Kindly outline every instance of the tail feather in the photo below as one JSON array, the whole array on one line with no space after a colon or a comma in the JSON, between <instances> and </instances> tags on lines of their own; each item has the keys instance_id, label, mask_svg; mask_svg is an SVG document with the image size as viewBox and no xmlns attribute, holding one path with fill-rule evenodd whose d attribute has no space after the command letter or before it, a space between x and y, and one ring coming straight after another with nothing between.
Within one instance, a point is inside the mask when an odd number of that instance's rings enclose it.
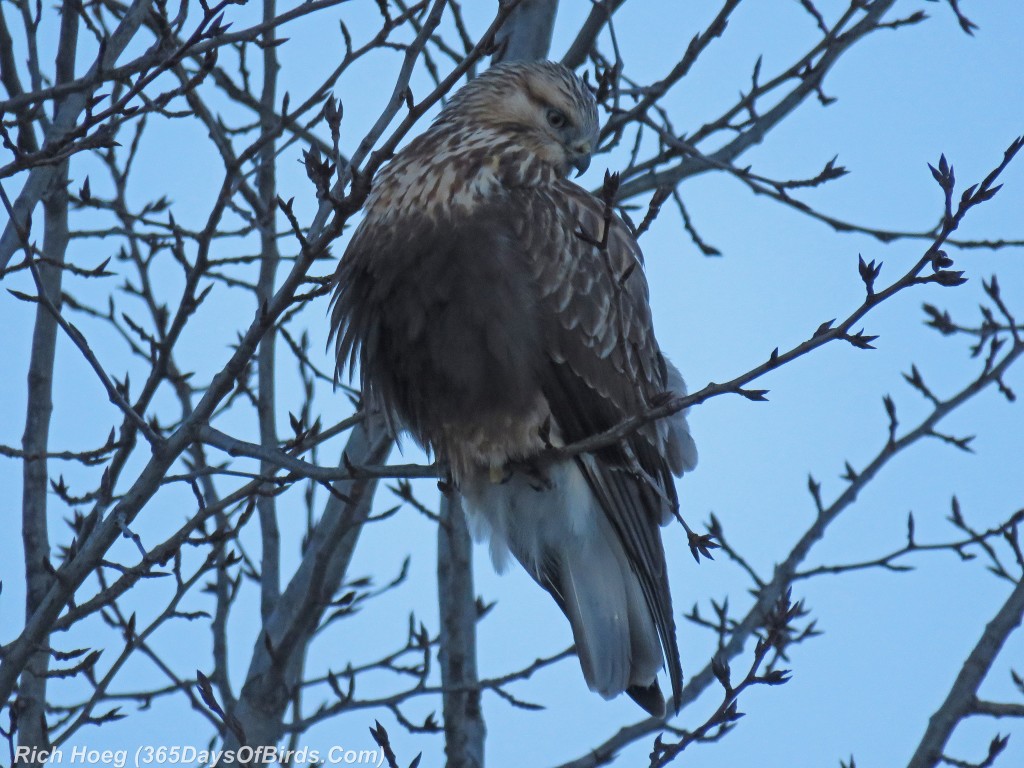
<instances>
[{"instance_id":1,"label":"tail feather","mask_svg":"<svg viewBox=\"0 0 1024 768\"><path fill-rule=\"evenodd\" d=\"M584 676L590 688L608 699L625 692L652 715L661 716L666 708L656 677L664 665L665 619L648 594L650 585L643 582L583 472L574 460L548 467L548 484L538 485L535 478L516 472L502 484L491 483L485 475L463 479L462 488L478 537L489 537L492 555L499 566L510 551L538 583L549 592L569 619ZM675 655L674 636L665 650ZM678 668L678 661L672 659L673 672Z\"/></svg>"},{"instance_id":2,"label":"tail feather","mask_svg":"<svg viewBox=\"0 0 1024 768\"><path fill-rule=\"evenodd\" d=\"M673 712L678 709L682 686L682 674L675 631L664 551L655 520L664 517L657 512L664 504L655 491L642 480L623 470L602 465L590 456L578 457L577 462L594 496L598 508L605 512L601 516L622 553L625 569L636 586L636 606L643 606L643 614L649 623L651 641L659 645L659 661L663 651L673 695ZM618 510L614 519L607 510Z\"/></svg>"},{"instance_id":3,"label":"tail feather","mask_svg":"<svg viewBox=\"0 0 1024 768\"><path fill-rule=\"evenodd\" d=\"M609 552L577 552L569 555L563 565L561 576L561 589L576 644L577 653L589 687L606 698L612 698L628 688L631 674L631 644L626 593L622 579L616 571L590 557Z\"/></svg>"},{"instance_id":4,"label":"tail feather","mask_svg":"<svg viewBox=\"0 0 1024 768\"><path fill-rule=\"evenodd\" d=\"M640 706L652 716L658 718L664 717L666 713L666 705L664 697L657 683L656 682L647 687L637 686L630 686L625 692Z\"/></svg>"}]
</instances>

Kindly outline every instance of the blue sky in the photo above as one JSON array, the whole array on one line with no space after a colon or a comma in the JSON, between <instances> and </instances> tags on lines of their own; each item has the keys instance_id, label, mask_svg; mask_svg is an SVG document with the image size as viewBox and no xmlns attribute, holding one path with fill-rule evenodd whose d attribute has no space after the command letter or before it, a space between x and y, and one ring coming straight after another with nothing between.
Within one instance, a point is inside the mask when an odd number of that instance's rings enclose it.
<instances>
[{"instance_id":1,"label":"blue sky","mask_svg":"<svg viewBox=\"0 0 1024 768\"><path fill-rule=\"evenodd\" d=\"M900 377L914 362L940 396L963 386L978 370L962 339L941 337L923 325L922 302L943 306L964 322L977 322L982 279L997 272L1009 305L1024 314L1021 250L951 252L970 281L959 289L920 287L870 314L865 329L880 336L875 352L834 344L757 382L771 391L767 404L721 397L691 412L701 465L680 484L683 513L693 526L715 513L733 544L766 576L814 517L806 475L822 480L826 502L840 492L844 460L859 468L882 446L888 427L881 396L892 394L904 425L925 414L924 402ZM835 154L851 174L801 198L826 212L868 226L926 230L941 214L941 195L926 166L944 152L955 167L960 187L981 180L1024 127L1024 14L1013 0L965 5L979 29L972 38L962 34L946 4L909 0L896 5L896 16L924 8L933 18L912 28L877 33L845 55L824 82L833 105L808 101L739 161L767 176L812 177ZM1008 591L977 562L965 564L941 553L912 559L912 574L870 572L801 582L795 590L826 634L793 650L789 685L754 690L740 701L747 718L722 743L687 752L687 765L834 766L854 753L859 767L906 763L966 655ZM668 206L644 240L656 327L663 347L693 388L730 378L809 336L822 321L849 313L861 300L857 255L884 262L881 280L894 279L924 250L917 240L883 244L865 236L841 234L749 191L720 173L687 180L680 190L702 236L724 253L720 259L701 256ZM945 519L953 493L979 528L995 524L1023 505L1021 410L992 391L981 394L943 425L947 433L978 435L970 456L932 440L893 461L813 551L807 565L849 562L880 555L903 544L907 512L914 511L920 541L953 538ZM350 573L386 582L411 554L410 580L319 640L310 654L311 667L340 669L401 642L411 612L436 629L433 526L413 510L366 529ZM628 699L606 702L588 692L574 660L514 686L515 694L548 707L542 714L513 709L491 694L484 695L490 765L554 765L582 754L641 713ZM677 126L690 131L726 107L747 84L758 54L766 75L785 67L816 38L813 20L794 2L746 3L666 103ZM552 602L520 571L497 577L482 546L476 550L476 591L497 605L478 630L481 675L498 675L560 650L571 642L568 626ZM219 161L205 146L201 127L157 122L140 155L136 200L168 194L179 222L197 223L220 183ZM620 12L617 34L628 72L643 82L662 76L717 9L714 3L635 2ZM76 448L100 444L117 416L79 355L61 340L52 446ZM317 73L333 66L340 42L333 20L341 15L357 37L377 22L374 2L355 2L286 29L281 91L304 99ZM725 557L695 565L678 527L665 530L677 614L727 596L738 613L749 604L748 581ZM201 745L208 730L186 707L161 703L120 723L79 734L89 747L131 747L144 741ZM200 316L203 330L187 337L186 364L207 378L226 361L235 332L250 323L252 299L219 286ZM20 443L32 313L5 293L0 302L9 375L0 388L0 443ZM387 98L398 59L380 55L355 68L335 89L347 108L343 140L354 146ZM407 736L388 714L357 712L310 731L309 745L372 747L366 728L376 716L387 726L403 763L423 749L427 766L441 761L441 737ZM1024 166L1018 159L997 198L969 216L964 237L1022 237ZM0 642L8 642L21 623L20 542L14 536L0 540ZM958 757L979 760L995 732L1014 733L1002 765L1024 763L1024 730L1013 723L977 719L958 731L950 750ZM191 625L163 631L154 641L185 675L210 661L204 628ZM152 543L191 512L191 494L184 488L162 493L137 523L143 541ZM257 630L258 604L251 590L233 611L232 679L239 686ZM293 151L281 163L280 195L295 198L301 221L312 219L312 194ZM982 689L985 698L1013 700L1008 670L1024 651L1024 638L1012 638ZM715 646L711 634L680 621L679 636L685 673L701 669ZM82 322L100 355L116 373L133 365L109 330ZM12 526L20 507L20 465L0 459L0 483ZM293 568L303 519L297 492L281 508ZM588 4L564 2L552 50L559 56ZM326 337L326 301L309 305L302 318L318 353ZM300 398L288 369L280 374L280 429ZM716 690L680 716L680 726L695 726L718 702ZM90 266L109 255L103 243L73 244L71 256ZM626 162L619 153L597 158L582 183L596 188L604 170ZM251 439L256 421L241 411L217 426ZM98 169L83 158L71 175L103 189ZM348 403L322 392L325 421L345 415ZM147 661L131 661L128 680L158 680ZM621 765L644 764L649 737L622 755ZM50 527L56 540L68 511L53 498ZM112 635L96 625L74 642L111 643ZM492 3L479 3L469 16L478 31L487 23ZM425 699L408 708L412 720L440 707ZM53 466L73 481L93 476L75 467ZM101 297L109 287L73 284L76 290ZM1006 384L1024 392L1024 375L1015 370ZM821 2L826 18L834 18L842 3ZM167 267L168 296L175 296L176 270ZM134 550L125 541L114 554L130 561ZM323 462L335 460L340 445L322 450ZM255 9L228 12L241 25ZM429 82L420 71L412 87L422 93ZM137 606L141 616L162 587ZM432 483L416 484L428 500ZM384 490L379 507L395 503Z\"/></svg>"}]
</instances>

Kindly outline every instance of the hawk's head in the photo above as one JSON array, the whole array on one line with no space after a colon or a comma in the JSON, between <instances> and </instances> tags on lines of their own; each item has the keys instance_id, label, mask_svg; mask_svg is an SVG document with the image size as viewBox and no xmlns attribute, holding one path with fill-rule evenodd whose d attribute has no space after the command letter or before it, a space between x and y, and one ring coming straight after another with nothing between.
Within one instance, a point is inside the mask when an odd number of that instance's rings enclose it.
<instances>
[{"instance_id":1,"label":"hawk's head","mask_svg":"<svg viewBox=\"0 0 1024 768\"><path fill-rule=\"evenodd\" d=\"M591 155L598 141L598 118L595 100L585 83L569 69L557 63L542 61L508 63L494 66L463 87L448 103L439 118L440 122L465 122L472 126L497 130L554 168L559 175L565 176L573 166L582 173L589 165Z\"/></svg>"}]
</instances>

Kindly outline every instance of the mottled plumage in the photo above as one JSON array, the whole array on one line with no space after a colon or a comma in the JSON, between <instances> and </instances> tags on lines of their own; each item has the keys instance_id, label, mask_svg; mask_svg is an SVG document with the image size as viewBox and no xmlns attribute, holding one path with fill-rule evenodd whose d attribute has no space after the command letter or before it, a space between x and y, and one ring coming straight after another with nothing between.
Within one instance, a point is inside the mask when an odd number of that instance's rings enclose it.
<instances>
[{"instance_id":1,"label":"mottled plumage","mask_svg":"<svg viewBox=\"0 0 1024 768\"><path fill-rule=\"evenodd\" d=\"M682 414L650 425L613 447L555 464L534 460L550 444L565 445L602 431L648 408L663 391L685 391L679 374L663 357L654 336L639 248L628 228L615 216L606 237L603 202L564 177L572 167L585 168L597 140L597 111L591 94L576 76L558 64L543 62L498 65L454 95L431 128L400 152L375 178L364 216L339 264L332 316L339 366L360 364L364 397L449 465L479 534L488 536L496 565L503 568L509 551L554 598L570 620L588 685L608 698L625 691L655 715L665 710L655 676L666 660L674 698L678 701L681 673L659 524L668 521L677 502L672 476L694 467L696 452Z\"/></svg>"}]
</instances>

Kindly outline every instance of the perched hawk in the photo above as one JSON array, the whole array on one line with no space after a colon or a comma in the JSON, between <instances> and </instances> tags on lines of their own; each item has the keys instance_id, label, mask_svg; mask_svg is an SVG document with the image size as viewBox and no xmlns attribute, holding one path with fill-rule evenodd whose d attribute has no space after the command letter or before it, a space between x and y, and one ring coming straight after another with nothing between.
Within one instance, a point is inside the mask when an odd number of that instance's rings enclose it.
<instances>
[{"instance_id":1,"label":"perched hawk","mask_svg":"<svg viewBox=\"0 0 1024 768\"><path fill-rule=\"evenodd\" d=\"M644 411L665 391L685 392L681 377L661 353L653 333L641 253L629 229L594 196L565 178L571 168L586 169L598 137L597 105L585 84L569 70L551 61L497 65L455 93L431 127L396 155L374 180L364 216L338 266L332 316L339 368L359 362L364 396L448 465L478 532L488 535L495 564L501 570L511 553L552 596L570 621L588 687L609 699L625 691L649 712L661 716L666 708L656 675L666 663L677 708L682 679L659 524L667 522L676 506L673 477L696 465L696 451L682 415L652 424L613 447L551 464L540 459L548 446L573 443Z\"/></svg>"}]
</instances>

